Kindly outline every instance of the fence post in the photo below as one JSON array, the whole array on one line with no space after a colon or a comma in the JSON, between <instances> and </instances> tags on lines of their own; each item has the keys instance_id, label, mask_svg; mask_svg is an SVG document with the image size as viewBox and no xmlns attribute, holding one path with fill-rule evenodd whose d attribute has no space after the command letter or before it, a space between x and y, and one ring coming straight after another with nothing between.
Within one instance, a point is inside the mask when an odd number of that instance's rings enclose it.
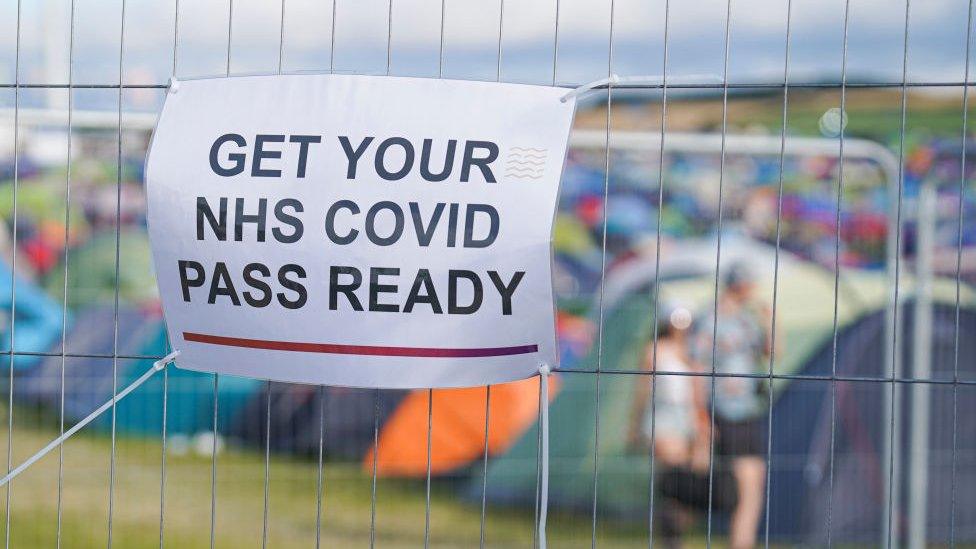
<instances>
[{"instance_id":1,"label":"fence post","mask_svg":"<svg viewBox=\"0 0 976 549\"><path fill-rule=\"evenodd\" d=\"M915 272L916 280L913 332L913 357L912 380L927 380L931 378L932 366L931 356L933 311L932 306L932 260L936 215L936 191L934 182L928 179L922 182L918 201L916 261ZM927 383L912 384L910 441L909 514L908 540L910 549L922 549L926 543L927 498L928 486L928 456L930 413L930 388Z\"/></svg>"}]
</instances>

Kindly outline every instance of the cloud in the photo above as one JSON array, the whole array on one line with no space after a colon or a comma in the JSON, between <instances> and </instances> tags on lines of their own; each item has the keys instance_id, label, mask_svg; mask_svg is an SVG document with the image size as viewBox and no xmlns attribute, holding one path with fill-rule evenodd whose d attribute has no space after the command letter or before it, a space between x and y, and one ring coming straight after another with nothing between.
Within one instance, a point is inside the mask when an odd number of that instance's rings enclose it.
<instances>
[{"instance_id":1,"label":"cloud","mask_svg":"<svg viewBox=\"0 0 976 549\"><path fill-rule=\"evenodd\" d=\"M501 1L445 0L443 27L445 63L441 64L441 0L393 0L391 28L388 0L337 0L335 50L332 55L332 3L319 0L285 0L283 63L287 70L323 70L334 60L341 70L383 72L389 43L395 74L430 74L446 63L452 76L493 77L501 23L501 43L506 75L532 74L542 81L552 70L553 45L558 38L559 81L568 81L606 74L611 30L611 0L559 0L546 0L506 0L502 18ZM782 70L786 22L786 0L732 0L730 75L740 78L772 78ZM965 47L966 0L928 0L911 5L910 58L915 61L914 73L924 77L949 77L961 72ZM668 20L672 67L674 73L723 72L727 0L671 1ZM849 67L855 73L899 76L905 19L903 6L886 0L850 0ZM845 0L793 0L791 18L794 71L811 74L839 74ZM69 0L24 0L21 18L21 65L24 78L56 79L66 75ZM615 71L633 74L661 70L665 0L614 0L612 24ZM125 58L127 68L162 79L171 70L174 39L174 0L126 0ZM220 74L226 64L229 0L201 0L180 3L178 63L182 74ZM122 0L75 0L75 64L86 68L78 77L94 81L117 81ZM269 72L277 68L281 24L281 4L265 0L234 0L231 51L233 72ZM0 6L0 71L11 73L14 62L16 3L8 2Z\"/></svg>"}]
</instances>

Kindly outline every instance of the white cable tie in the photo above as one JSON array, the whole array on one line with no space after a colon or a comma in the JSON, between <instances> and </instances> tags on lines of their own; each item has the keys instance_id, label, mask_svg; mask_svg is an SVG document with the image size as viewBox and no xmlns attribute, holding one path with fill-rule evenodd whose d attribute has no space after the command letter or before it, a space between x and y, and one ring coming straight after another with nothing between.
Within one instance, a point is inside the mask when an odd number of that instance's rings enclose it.
<instances>
[{"instance_id":1,"label":"white cable tie","mask_svg":"<svg viewBox=\"0 0 976 549\"><path fill-rule=\"evenodd\" d=\"M172 76L169 82L168 93L174 94L179 91L180 84L180 80L174 76Z\"/></svg>"},{"instance_id":2,"label":"white cable tie","mask_svg":"<svg viewBox=\"0 0 976 549\"><path fill-rule=\"evenodd\" d=\"M638 75L622 77L611 73L610 77L597 80L584 84L568 92L559 99L562 103L572 98L576 98L588 92L598 88L615 86L640 84L662 86L667 84L663 75ZM717 74L689 74L670 78L670 84L675 85L703 83L702 80L709 80L713 83L721 84L725 81Z\"/></svg>"},{"instance_id":3,"label":"white cable tie","mask_svg":"<svg viewBox=\"0 0 976 549\"><path fill-rule=\"evenodd\" d=\"M545 363L539 365L540 383L540 412L541 446L540 496L538 534L538 549L546 549L546 527L548 510L549 482L549 377L551 373L551 367Z\"/></svg>"},{"instance_id":4,"label":"white cable tie","mask_svg":"<svg viewBox=\"0 0 976 549\"><path fill-rule=\"evenodd\" d=\"M585 93L602 86L611 86L619 82L619 78L616 74L612 74L608 77L593 81L582 85L568 92L560 98L560 102L565 103L570 99L574 99Z\"/></svg>"},{"instance_id":5,"label":"white cable tie","mask_svg":"<svg viewBox=\"0 0 976 549\"><path fill-rule=\"evenodd\" d=\"M176 357L181 353L177 350L170 353L157 361L138 378L102 405L33 455L17 467L8 472L6 476L0 479L0 487L4 486L47 454L90 423L137 388L143 384L157 372L161 370Z\"/></svg>"},{"instance_id":6,"label":"white cable tie","mask_svg":"<svg viewBox=\"0 0 976 549\"><path fill-rule=\"evenodd\" d=\"M175 350L158 360L153 363L153 368L158 371L163 369L168 363L174 362L175 358L180 355L181 351L179 350Z\"/></svg>"}]
</instances>

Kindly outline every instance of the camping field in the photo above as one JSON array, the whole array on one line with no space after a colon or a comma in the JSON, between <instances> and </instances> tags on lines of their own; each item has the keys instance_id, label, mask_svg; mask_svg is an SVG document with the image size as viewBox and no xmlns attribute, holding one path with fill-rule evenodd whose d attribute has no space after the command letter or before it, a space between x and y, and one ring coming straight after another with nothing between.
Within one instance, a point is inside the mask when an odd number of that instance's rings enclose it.
<instances>
[{"instance_id":1,"label":"camping field","mask_svg":"<svg viewBox=\"0 0 976 549\"><path fill-rule=\"evenodd\" d=\"M65 443L62 512L62 542L65 547L105 547L108 535L108 484L111 438L84 434ZM132 548L159 547L160 441L118 438L112 533L115 546ZM264 489L264 462L262 454L229 449L218 455L216 547L261 547ZM267 543L271 547L315 547L317 463L272 457L270 471ZM185 548L210 546L210 458L197 456L171 456L167 457L164 542L167 546ZM370 477L355 465L327 463L324 468L321 547L365 546L370 538ZM58 455L55 451L13 482L10 515L10 547L55 546L57 530ZM382 547L415 547L423 545L425 525L425 487L423 481L380 481L377 487L376 545ZM435 482L431 493L430 542L433 547L472 547L480 542L480 505L475 501L461 501L451 487ZM486 547L528 547L533 542L533 510L517 511L489 507L485 527ZM550 517L549 539L553 547L590 545L591 517L557 515ZM597 537L600 547L646 547L646 525L600 522ZM55 431L15 428L13 443L16 463L55 436ZM696 534L688 546L704 546L704 538ZM0 433L0 441L8 439L5 427ZM6 494L0 490L0 501L6 504Z\"/></svg>"},{"instance_id":2,"label":"camping field","mask_svg":"<svg viewBox=\"0 0 976 549\"><path fill-rule=\"evenodd\" d=\"M598 547L647 547L648 458L625 437L637 377L622 372L640 367L651 331L653 284L660 266L678 273L662 283L662 297L709 315L714 295L718 213L723 221L720 264L748 261L756 269L759 299L769 305L776 271L777 335L772 395L788 394L774 428L770 524L777 539L821 543L829 520L808 511L827 507L825 476L811 483L800 472L827 455L853 460L845 503L869 514L883 508L881 492L863 488L883 485L884 430L855 430L883 425L871 398L836 400L835 394L881 396L878 384L838 382L829 386L825 376L887 377L869 329L851 332L850 355L830 353L835 322L843 350L848 329L882 315L891 298L885 267L887 189L897 188L866 162L851 161L840 189L837 167L828 153L780 163L776 156L731 155L727 164L717 154L678 152L667 159L659 196L658 152L608 154L602 137L593 145L576 147L568 161L555 232L562 368L616 370L603 376L563 375L551 409L551 508L576 509L575 513L550 511L548 537L553 547L590 547L594 524L590 511L595 487L599 500L595 528ZM373 479L357 460L372 439L373 398L325 399L339 411L327 440L364 443L344 453L328 448L320 496L315 454L318 403L305 388L281 385L282 412L273 414L272 441L281 440L266 476L263 443L264 382L221 376L219 431L233 441L217 455L216 512L212 520L210 445L171 439L163 470L160 435L164 383L158 376L134 393L119 409L114 475L110 474L112 443L108 413L64 445L61 491L56 450L0 491L0 530L12 547L196 547L417 547L429 543L439 547L533 547L535 509L505 506L500 502L531 501L536 485L537 428L533 408L504 451L495 454L488 475L489 508L482 521L480 460L454 478L436 475L429 492L421 474L409 480ZM32 275L0 289L0 321L16 316L14 390L12 465L17 465L57 435L59 391L69 425L149 367L149 359L168 352L146 231L142 164L149 133L130 132L102 131L73 129L83 153L66 168L59 158L35 161L21 153L18 178L0 161L0 247L15 250ZM846 92L847 138L871 139L903 158L904 254L899 273L902 318L910 318L915 281L916 196L922 180L938 183L934 299L942 307L933 372L947 392L955 355L967 376L971 346L952 347L958 238L963 237L962 334L976 302L972 257L976 235L973 165L968 162L964 207L958 207L962 98L959 90L908 91L903 129L901 89L851 89ZM777 138L782 130L783 95L759 91L685 93L678 89L668 101L668 132L762 136ZM612 117L599 93L576 115L575 130L659 133L661 105L652 94L614 90ZM168 433L208 432L213 419L211 376L170 369ZM790 89L786 129L789 137L832 137L821 117L840 103L838 89ZM838 539L874 539L882 524L842 510L831 517ZM932 427L946 449L969 400L961 390L960 408L944 406ZM946 481L935 485L930 518L948 532L948 466L932 470ZM396 460L425 455L425 407L418 423L399 428L418 451ZM704 517L685 541L687 547L707 546ZM7 451L7 416L0 412L0 461ZM972 430L957 435L961 456L972 445ZM480 456L483 419L477 419L473 445ZM818 430L825 418L838 423L836 447L832 430ZM725 545L722 526L712 531L716 547ZM380 432L397 428L384 414ZM785 210L777 201L781 176L783 181ZM959 524L976 522L960 512ZM463 437L443 437L446 447ZM786 377L814 376L802 383Z\"/></svg>"}]
</instances>

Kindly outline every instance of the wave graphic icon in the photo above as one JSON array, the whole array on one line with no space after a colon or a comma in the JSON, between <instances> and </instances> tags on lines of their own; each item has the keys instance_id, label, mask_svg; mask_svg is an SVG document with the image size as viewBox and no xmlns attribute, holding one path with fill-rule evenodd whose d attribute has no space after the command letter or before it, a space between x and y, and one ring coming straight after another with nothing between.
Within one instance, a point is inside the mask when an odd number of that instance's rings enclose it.
<instances>
[{"instance_id":1,"label":"wave graphic icon","mask_svg":"<svg viewBox=\"0 0 976 549\"><path fill-rule=\"evenodd\" d=\"M525 147L510 147L507 153L504 168L504 177L514 179L539 179L544 176L548 149Z\"/></svg>"}]
</instances>

